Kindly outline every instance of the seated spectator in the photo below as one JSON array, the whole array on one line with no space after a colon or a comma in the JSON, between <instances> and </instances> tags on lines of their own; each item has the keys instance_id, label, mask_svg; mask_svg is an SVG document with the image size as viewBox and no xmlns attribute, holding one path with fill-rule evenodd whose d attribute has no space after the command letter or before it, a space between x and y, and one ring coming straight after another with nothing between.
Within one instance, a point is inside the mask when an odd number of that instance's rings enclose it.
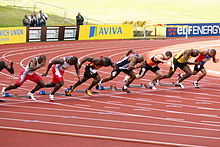
<instances>
[{"instance_id":1,"label":"seated spectator","mask_svg":"<svg viewBox=\"0 0 220 147\"><path fill-rule=\"evenodd\" d=\"M42 10L39 10L38 18L39 26L46 26L46 22L48 18L47 14L42 12Z\"/></svg>"},{"instance_id":2,"label":"seated spectator","mask_svg":"<svg viewBox=\"0 0 220 147\"><path fill-rule=\"evenodd\" d=\"M23 26L25 26L30 27L30 23L31 23L29 19L27 14L25 14L23 20Z\"/></svg>"}]
</instances>

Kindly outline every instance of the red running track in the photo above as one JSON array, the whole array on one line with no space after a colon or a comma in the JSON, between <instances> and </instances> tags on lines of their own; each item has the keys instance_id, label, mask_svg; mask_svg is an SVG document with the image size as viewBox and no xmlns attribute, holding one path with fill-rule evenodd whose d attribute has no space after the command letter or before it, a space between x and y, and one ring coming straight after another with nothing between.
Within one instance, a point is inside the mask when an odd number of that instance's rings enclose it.
<instances>
[{"instance_id":1,"label":"red running track","mask_svg":"<svg viewBox=\"0 0 220 147\"><path fill-rule=\"evenodd\" d=\"M72 146L79 146L83 147L94 146L98 147L107 146L124 146L128 147L141 146L219 146L220 138L220 118L219 114L220 110L220 94L219 63L216 64L211 61L205 65L209 74L200 82L201 88L196 90L191 83L197 78L193 76L183 82L186 88L182 89L176 87L158 86L156 91L138 88L130 88L132 93L128 94L118 91L113 91L103 90L91 97L87 96L85 93L73 93L73 97L55 96L55 102L49 102L47 95L40 95L36 94L37 102L20 97L15 98L7 97L0 97L8 102L0 104L0 146L9 147L17 147L30 146L34 147L45 146L61 147ZM0 88L14 83L20 71L32 57L43 54L47 56L47 63L52 59L72 55L82 58L88 56L97 57L105 55L111 57L114 62L120 60L127 50L134 48L139 53L149 55L168 50L176 51L188 48L215 48L219 54L220 46L218 38L194 38L192 39L162 40L124 40L90 41L58 42L5 45L0 45L1 53L1 60L8 61L15 61L15 74L11 75L4 71L0 73ZM60 94L70 85L75 83L77 79L73 68L65 71L65 84L59 92ZM11 94L24 95L36 85L30 82L26 82L22 87L8 92ZM105 86L114 85L118 87L122 87L122 82L125 75L121 74L115 79L105 84ZM135 80L133 84L148 83L153 76L149 71L142 80ZM103 79L110 74L111 68L100 68L99 73ZM168 72L169 65L165 64L160 66L164 74ZM89 85L92 80L89 80L77 89L83 89ZM170 79L163 81L168 82L175 81L177 73L181 72L177 70L176 74ZM51 81L51 71L48 77L44 78L45 82ZM37 71L41 74L45 72L45 67ZM52 89L44 89L48 92Z\"/></svg>"}]
</instances>

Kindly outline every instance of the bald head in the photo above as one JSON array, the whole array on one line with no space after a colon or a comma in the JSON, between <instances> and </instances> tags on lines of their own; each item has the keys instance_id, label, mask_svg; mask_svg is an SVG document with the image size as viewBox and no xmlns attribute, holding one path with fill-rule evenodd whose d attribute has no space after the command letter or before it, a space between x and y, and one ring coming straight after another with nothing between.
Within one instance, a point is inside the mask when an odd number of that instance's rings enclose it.
<instances>
[{"instance_id":1,"label":"bald head","mask_svg":"<svg viewBox=\"0 0 220 147\"><path fill-rule=\"evenodd\" d=\"M213 57L214 56L216 55L216 50L215 49L211 49L209 52L209 55Z\"/></svg>"},{"instance_id":2,"label":"bald head","mask_svg":"<svg viewBox=\"0 0 220 147\"><path fill-rule=\"evenodd\" d=\"M199 51L195 49L193 49L191 53L191 56L195 57L199 55Z\"/></svg>"},{"instance_id":3,"label":"bald head","mask_svg":"<svg viewBox=\"0 0 220 147\"><path fill-rule=\"evenodd\" d=\"M71 65L76 65L78 62L78 58L74 56L72 56L66 61Z\"/></svg>"},{"instance_id":4,"label":"bald head","mask_svg":"<svg viewBox=\"0 0 220 147\"><path fill-rule=\"evenodd\" d=\"M140 63L144 61L144 56L140 55L138 55L137 59L137 63Z\"/></svg>"},{"instance_id":5,"label":"bald head","mask_svg":"<svg viewBox=\"0 0 220 147\"><path fill-rule=\"evenodd\" d=\"M103 66L107 66L105 67L112 65L113 64L110 58L108 57L102 57L102 60L103 64L102 62Z\"/></svg>"},{"instance_id":6,"label":"bald head","mask_svg":"<svg viewBox=\"0 0 220 147\"><path fill-rule=\"evenodd\" d=\"M46 56L42 55L38 58L39 63L43 63L41 62L46 61Z\"/></svg>"}]
</instances>

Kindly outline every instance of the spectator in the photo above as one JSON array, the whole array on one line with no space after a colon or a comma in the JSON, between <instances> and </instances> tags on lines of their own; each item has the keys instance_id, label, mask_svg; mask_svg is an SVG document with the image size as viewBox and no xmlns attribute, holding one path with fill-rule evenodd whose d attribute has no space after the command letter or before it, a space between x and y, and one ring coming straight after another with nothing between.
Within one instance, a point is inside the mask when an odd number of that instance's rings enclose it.
<instances>
[{"instance_id":1,"label":"spectator","mask_svg":"<svg viewBox=\"0 0 220 147\"><path fill-rule=\"evenodd\" d=\"M35 13L32 13L30 17L30 23L31 21L30 26L33 27L38 26L38 19Z\"/></svg>"},{"instance_id":2,"label":"spectator","mask_svg":"<svg viewBox=\"0 0 220 147\"><path fill-rule=\"evenodd\" d=\"M30 21L27 14L25 14L23 20L23 26L25 26L29 27L31 22Z\"/></svg>"},{"instance_id":3,"label":"spectator","mask_svg":"<svg viewBox=\"0 0 220 147\"><path fill-rule=\"evenodd\" d=\"M78 14L76 17L76 19L77 23L75 24L79 25L83 25L84 19L82 15L81 15L79 11Z\"/></svg>"},{"instance_id":4,"label":"spectator","mask_svg":"<svg viewBox=\"0 0 220 147\"><path fill-rule=\"evenodd\" d=\"M48 18L47 14L42 12L42 10L39 10L38 18L39 26L46 26L46 22Z\"/></svg>"},{"instance_id":5,"label":"spectator","mask_svg":"<svg viewBox=\"0 0 220 147\"><path fill-rule=\"evenodd\" d=\"M46 26L46 21L42 15L41 15L38 21L40 22L38 23L40 27L41 26Z\"/></svg>"}]
</instances>

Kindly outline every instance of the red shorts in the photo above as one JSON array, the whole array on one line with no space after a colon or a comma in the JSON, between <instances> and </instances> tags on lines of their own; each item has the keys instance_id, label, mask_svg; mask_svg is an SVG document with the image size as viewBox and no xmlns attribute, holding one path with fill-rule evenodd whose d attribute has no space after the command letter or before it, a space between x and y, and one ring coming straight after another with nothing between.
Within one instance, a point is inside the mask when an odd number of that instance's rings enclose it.
<instances>
[{"instance_id":1,"label":"red shorts","mask_svg":"<svg viewBox=\"0 0 220 147\"><path fill-rule=\"evenodd\" d=\"M41 80L43 79L37 74L35 72L31 75L25 74L25 70L24 68L21 72L19 77L17 81L16 80L16 85L20 86L27 80L33 81L33 82L37 83Z\"/></svg>"},{"instance_id":2,"label":"red shorts","mask_svg":"<svg viewBox=\"0 0 220 147\"><path fill-rule=\"evenodd\" d=\"M64 71L59 69L59 68L56 67L56 64L55 63L52 67L52 69L53 77L52 82L56 84L61 81L64 81L63 74L64 76Z\"/></svg>"}]
</instances>

